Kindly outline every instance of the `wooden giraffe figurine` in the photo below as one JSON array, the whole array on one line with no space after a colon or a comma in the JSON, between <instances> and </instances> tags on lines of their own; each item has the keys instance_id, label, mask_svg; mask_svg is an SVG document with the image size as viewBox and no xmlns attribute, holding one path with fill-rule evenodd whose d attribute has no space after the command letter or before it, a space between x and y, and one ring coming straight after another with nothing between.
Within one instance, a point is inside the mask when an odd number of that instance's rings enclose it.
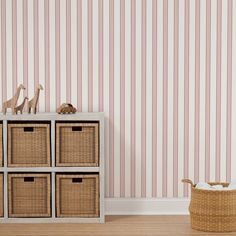
<instances>
[{"instance_id":1,"label":"wooden giraffe figurine","mask_svg":"<svg viewBox=\"0 0 236 236\"><path fill-rule=\"evenodd\" d=\"M19 110L22 115L23 111L23 110L26 100L28 100L28 97L25 97L23 101L19 106L15 107L15 114L19 114L18 113Z\"/></svg>"},{"instance_id":2,"label":"wooden giraffe figurine","mask_svg":"<svg viewBox=\"0 0 236 236\"><path fill-rule=\"evenodd\" d=\"M4 102L2 106L3 114L6 115L7 109L7 108L11 108L12 112L12 114L15 114L15 108L17 104L18 99L20 94L21 89L25 89L24 85L22 84L21 83L18 87L16 92L14 96L12 96L14 97Z\"/></svg>"},{"instance_id":3,"label":"wooden giraffe figurine","mask_svg":"<svg viewBox=\"0 0 236 236\"><path fill-rule=\"evenodd\" d=\"M40 90L44 90L43 89L42 85L38 85L37 89L36 90L33 98L29 101L28 102L28 107L27 105L28 113L31 113L31 109L32 109L34 114L36 114L36 113L38 102L40 91Z\"/></svg>"}]
</instances>

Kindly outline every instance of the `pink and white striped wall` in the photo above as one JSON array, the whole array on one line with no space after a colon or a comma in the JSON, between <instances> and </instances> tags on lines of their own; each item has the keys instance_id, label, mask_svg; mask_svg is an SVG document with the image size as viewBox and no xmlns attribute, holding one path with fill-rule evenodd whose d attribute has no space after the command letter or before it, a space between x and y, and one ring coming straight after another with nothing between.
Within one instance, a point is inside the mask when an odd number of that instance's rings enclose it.
<instances>
[{"instance_id":1,"label":"pink and white striped wall","mask_svg":"<svg viewBox=\"0 0 236 236\"><path fill-rule=\"evenodd\" d=\"M24 95L32 97L35 86L40 82L45 88L40 97L40 111L53 111L63 102L71 102L83 112L104 111L106 116L106 197L180 197L187 196L189 190L179 181L184 177L189 177L196 182L200 180L229 180L236 177L236 135L236 27L236 3L232 0L0 0L0 30L1 34L0 41L0 103L13 95L17 85L23 82L27 89Z\"/></svg>"}]
</instances>

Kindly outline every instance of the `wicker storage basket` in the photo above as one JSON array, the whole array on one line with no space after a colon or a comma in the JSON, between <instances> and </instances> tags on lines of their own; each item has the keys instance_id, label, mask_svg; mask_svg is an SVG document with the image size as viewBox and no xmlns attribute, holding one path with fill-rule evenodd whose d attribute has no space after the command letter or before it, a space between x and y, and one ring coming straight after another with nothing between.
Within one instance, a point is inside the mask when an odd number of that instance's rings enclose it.
<instances>
[{"instance_id":1,"label":"wicker storage basket","mask_svg":"<svg viewBox=\"0 0 236 236\"><path fill-rule=\"evenodd\" d=\"M0 122L0 166L3 166L3 129L2 128L3 126Z\"/></svg>"},{"instance_id":2,"label":"wicker storage basket","mask_svg":"<svg viewBox=\"0 0 236 236\"><path fill-rule=\"evenodd\" d=\"M8 174L8 187L9 213L9 217L51 217L51 202L50 195L51 187L50 174Z\"/></svg>"},{"instance_id":3,"label":"wicker storage basket","mask_svg":"<svg viewBox=\"0 0 236 236\"><path fill-rule=\"evenodd\" d=\"M50 124L35 124L37 123L31 124L21 124L8 124L8 167L20 167L18 166L32 167L41 166L46 167L50 166Z\"/></svg>"},{"instance_id":4,"label":"wicker storage basket","mask_svg":"<svg viewBox=\"0 0 236 236\"><path fill-rule=\"evenodd\" d=\"M56 174L56 213L57 217L99 217L99 178L97 174L89 175L90 174L84 175L75 175L77 174L68 175Z\"/></svg>"},{"instance_id":5,"label":"wicker storage basket","mask_svg":"<svg viewBox=\"0 0 236 236\"><path fill-rule=\"evenodd\" d=\"M191 184L191 202L189 208L191 219L191 225L193 229L204 231L213 232L227 232L236 231L236 190L218 191L220 190L208 190L196 189L194 185L191 180L185 179L182 182ZM228 186L228 183L219 183L216 182L208 184L212 185L221 184L225 187Z\"/></svg>"},{"instance_id":6,"label":"wicker storage basket","mask_svg":"<svg viewBox=\"0 0 236 236\"><path fill-rule=\"evenodd\" d=\"M98 166L99 152L99 146L98 123L56 123L56 166Z\"/></svg>"},{"instance_id":7,"label":"wicker storage basket","mask_svg":"<svg viewBox=\"0 0 236 236\"><path fill-rule=\"evenodd\" d=\"M4 174L0 173L0 217L3 217L3 211L4 207L2 206L4 206L3 199L3 192L4 194L3 185L3 175Z\"/></svg>"}]
</instances>

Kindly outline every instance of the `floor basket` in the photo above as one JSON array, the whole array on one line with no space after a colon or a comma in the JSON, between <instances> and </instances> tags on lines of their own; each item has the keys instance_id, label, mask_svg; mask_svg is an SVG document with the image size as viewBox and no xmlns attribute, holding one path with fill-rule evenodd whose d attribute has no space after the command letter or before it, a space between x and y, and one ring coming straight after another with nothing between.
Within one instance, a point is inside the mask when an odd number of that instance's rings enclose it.
<instances>
[{"instance_id":1,"label":"floor basket","mask_svg":"<svg viewBox=\"0 0 236 236\"><path fill-rule=\"evenodd\" d=\"M4 207L3 196L4 195L3 192L4 194L3 185L4 187L3 182L3 173L0 173L0 217L3 217L3 214L4 210L3 212Z\"/></svg>"},{"instance_id":2,"label":"floor basket","mask_svg":"<svg viewBox=\"0 0 236 236\"><path fill-rule=\"evenodd\" d=\"M8 167L19 167L21 166L32 167L40 166L45 167L50 167L50 124L38 123L23 124L16 123L18 124L8 124Z\"/></svg>"},{"instance_id":3,"label":"floor basket","mask_svg":"<svg viewBox=\"0 0 236 236\"><path fill-rule=\"evenodd\" d=\"M99 208L100 210L99 203L99 178L98 174L72 174L68 175L56 174L56 213L57 217L91 217L89 218L99 217Z\"/></svg>"},{"instance_id":4,"label":"floor basket","mask_svg":"<svg viewBox=\"0 0 236 236\"><path fill-rule=\"evenodd\" d=\"M99 166L99 136L98 127L99 127L98 123L56 123L56 166Z\"/></svg>"},{"instance_id":5,"label":"floor basket","mask_svg":"<svg viewBox=\"0 0 236 236\"><path fill-rule=\"evenodd\" d=\"M8 177L9 215L9 217L51 217L51 187L50 174L9 174Z\"/></svg>"},{"instance_id":6,"label":"floor basket","mask_svg":"<svg viewBox=\"0 0 236 236\"><path fill-rule=\"evenodd\" d=\"M229 190L225 191L196 189L196 185L194 185L192 181L187 179L183 179L182 182L191 184L191 200L189 208L191 220L191 224L192 228L197 230L211 232L229 232L236 231L236 190ZM215 182L213 183L208 183L211 185L215 185L220 184L225 187L229 185L228 183L221 183Z\"/></svg>"}]
</instances>

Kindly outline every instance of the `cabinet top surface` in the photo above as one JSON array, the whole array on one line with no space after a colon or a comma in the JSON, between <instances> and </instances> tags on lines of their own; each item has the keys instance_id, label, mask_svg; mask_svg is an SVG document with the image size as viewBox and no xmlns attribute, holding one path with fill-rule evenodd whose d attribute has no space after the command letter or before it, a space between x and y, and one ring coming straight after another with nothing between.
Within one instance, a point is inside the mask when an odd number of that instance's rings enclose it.
<instances>
[{"instance_id":1,"label":"cabinet top surface","mask_svg":"<svg viewBox=\"0 0 236 236\"><path fill-rule=\"evenodd\" d=\"M40 112L35 114L22 113L24 114L13 115L10 113L5 114L7 115L0 114L0 120L102 120L104 117L104 113L102 112L78 112L74 114L59 114L54 112L48 113L43 113Z\"/></svg>"}]
</instances>

